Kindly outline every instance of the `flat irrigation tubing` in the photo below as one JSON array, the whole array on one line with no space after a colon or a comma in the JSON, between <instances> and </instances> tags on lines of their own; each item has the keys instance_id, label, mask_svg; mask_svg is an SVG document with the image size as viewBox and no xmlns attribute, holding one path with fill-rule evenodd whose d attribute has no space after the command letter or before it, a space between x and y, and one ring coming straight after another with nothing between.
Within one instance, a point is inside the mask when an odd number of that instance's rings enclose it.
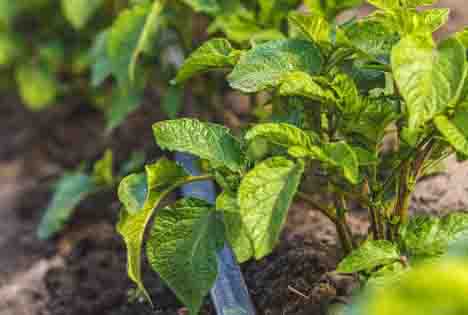
<instances>
[{"instance_id":1,"label":"flat irrigation tubing","mask_svg":"<svg viewBox=\"0 0 468 315\"><path fill-rule=\"evenodd\" d=\"M217 253L218 259L218 277L210 293L212 301L215 307L217 315L254 315L256 314L246 285L239 266L229 245L226 243L223 249ZM184 197L193 197L201 199L214 204L216 199L216 191L213 181L202 181L184 185L181 189L181 192ZM175 157L177 162L193 175L200 175L200 171L198 165L196 157L182 153L176 153Z\"/></svg>"}]
</instances>

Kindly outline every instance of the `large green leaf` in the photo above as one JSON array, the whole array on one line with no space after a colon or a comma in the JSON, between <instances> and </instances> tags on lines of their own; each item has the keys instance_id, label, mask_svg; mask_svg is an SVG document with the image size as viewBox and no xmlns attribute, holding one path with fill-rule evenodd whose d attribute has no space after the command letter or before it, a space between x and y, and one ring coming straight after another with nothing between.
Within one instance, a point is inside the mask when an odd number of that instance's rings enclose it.
<instances>
[{"instance_id":1,"label":"large green leaf","mask_svg":"<svg viewBox=\"0 0 468 315\"><path fill-rule=\"evenodd\" d=\"M359 160L356 153L345 141L338 141L340 142L326 143L319 146L316 145L308 147L296 146L292 147L287 151L293 156L299 158L307 158L320 161L329 167L337 168L342 170L344 177L353 184L357 184L360 180L359 171Z\"/></svg>"},{"instance_id":2,"label":"large green leaf","mask_svg":"<svg viewBox=\"0 0 468 315\"><path fill-rule=\"evenodd\" d=\"M153 125L154 136L158 145L162 148L174 151L187 152L208 160L216 166L225 166L234 171L236 171L242 168L243 158L240 146L240 142L232 135L229 129L217 124L207 123L192 119L178 119L176 120L170 120L159 122Z\"/></svg>"},{"instance_id":3,"label":"large green leaf","mask_svg":"<svg viewBox=\"0 0 468 315\"><path fill-rule=\"evenodd\" d=\"M400 92L405 100L409 116L409 129L414 131L435 116L444 112L449 105L457 101L466 75L466 62L465 49L457 39L448 39L442 42L438 49L429 35L410 35L405 38L392 50L392 65L394 76Z\"/></svg>"},{"instance_id":4,"label":"large green leaf","mask_svg":"<svg viewBox=\"0 0 468 315\"><path fill-rule=\"evenodd\" d=\"M231 68L235 65L240 55L240 51L233 49L230 43L226 39L213 39L205 43L199 48L193 52L178 71L175 83L182 83L196 74L206 72L215 69Z\"/></svg>"},{"instance_id":5,"label":"large green leaf","mask_svg":"<svg viewBox=\"0 0 468 315\"><path fill-rule=\"evenodd\" d=\"M399 260L400 259L400 255L396 245L386 240L366 240L359 248L355 250L341 261L336 270L341 273L353 273L361 271L369 271L377 267L387 265Z\"/></svg>"},{"instance_id":6,"label":"large green leaf","mask_svg":"<svg viewBox=\"0 0 468 315\"><path fill-rule=\"evenodd\" d=\"M456 151L464 155L468 156L468 113L463 113L456 116L454 120L452 121L445 116L441 115L434 118L434 123L439 131L450 144L454 147Z\"/></svg>"},{"instance_id":7,"label":"large green leaf","mask_svg":"<svg viewBox=\"0 0 468 315\"><path fill-rule=\"evenodd\" d=\"M57 184L53 197L46 210L38 228L37 234L42 239L48 239L60 231L70 218L78 204L95 191L96 187L93 181L92 177L78 171L77 173L65 174Z\"/></svg>"},{"instance_id":8,"label":"large green leaf","mask_svg":"<svg viewBox=\"0 0 468 315\"><path fill-rule=\"evenodd\" d=\"M248 231L242 220L240 213L240 206L239 208L237 197L227 192L224 192L218 196L216 200L216 209L223 213L223 218L225 229L226 238L234 252L238 262L242 263L250 259L254 256L254 251L252 243L250 239Z\"/></svg>"},{"instance_id":9,"label":"large green leaf","mask_svg":"<svg viewBox=\"0 0 468 315\"><path fill-rule=\"evenodd\" d=\"M400 237L401 247L409 256L418 256L424 258L432 258L444 254L450 244L463 236L468 235L468 215L465 213L452 213L442 218L424 216L420 216L413 218L407 223L401 226L399 233Z\"/></svg>"},{"instance_id":10,"label":"large green leaf","mask_svg":"<svg viewBox=\"0 0 468 315\"><path fill-rule=\"evenodd\" d=\"M107 50L112 64L112 68L119 81L124 82L134 79L136 63L139 55L148 49L157 32L157 27L159 23L158 19L165 5L165 0L156 0L152 6L146 4L136 5L126 10L122 11L110 29L108 36Z\"/></svg>"},{"instance_id":11,"label":"large green leaf","mask_svg":"<svg viewBox=\"0 0 468 315\"><path fill-rule=\"evenodd\" d=\"M311 40L315 42L330 42L330 33L331 29L330 25L327 20L323 17L319 15L300 13L302 12L291 12L288 17L289 25L289 30L291 37L296 37L298 38Z\"/></svg>"},{"instance_id":12,"label":"large green leaf","mask_svg":"<svg viewBox=\"0 0 468 315\"><path fill-rule=\"evenodd\" d=\"M138 288L146 297L150 302L150 298L142 282L141 273L141 253L143 240L146 228L152 216L155 209L163 198L173 190L184 183L189 177L185 170L173 162L163 158L153 164L146 165L146 176L139 174L133 174L126 177L119 186L118 193L119 197L126 208L121 210L120 217L117 227L118 232L123 238L127 247L127 269L129 277L134 281ZM146 179L146 185L143 183Z\"/></svg>"},{"instance_id":13,"label":"large green leaf","mask_svg":"<svg viewBox=\"0 0 468 315\"><path fill-rule=\"evenodd\" d=\"M188 307L192 315L198 314L204 298L212 287L216 279L218 270L217 253L223 247L225 242L223 224L217 217L214 207L204 201L193 199L185 199L177 202L173 205L162 209L158 212L147 243L147 256L152 267L172 289L180 300Z\"/></svg>"},{"instance_id":14,"label":"large green leaf","mask_svg":"<svg viewBox=\"0 0 468 315\"><path fill-rule=\"evenodd\" d=\"M313 77L308 74L304 72L295 71L290 73L285 76L281 85L279 89L279 94L282 96L299 96L326 103L330 103L333 104L337 102L337 98L331 89L328 89L315 82Z\"/></svg>"},{"instance_id":15,"label":"large green leaf","mask_svg":"<svg viewBox=\"0 0 468 315\"><path fill-rule=\"evenodd\" d=\"M74 28L78 30L82 29L98 10L101 6L103 4L103 0L61 0L62 10L64 15L68 21L72 24Z\"/></svg>"},{"instance_id":16,"label":"large green leaf","mask_svg":"<svg viewBox=\"0 0 468 315\"><path fill-rule=\"evenodd\" d=\"M261 124L258 124L251 129L246 133L245 138L249 143L260 137L274 144L288 148L292 146L300 146L309 147L318 142L318 136L313 133L308 133L293 125L285 123L265 123Z\"/></svg>"},{"instance_id":17,"label":"large green leaf","mask_svg":"<svg viewBox=\"0 0 468 315\"><path fill-rule=\"evenodd\" d=\"M259 164L244 177L241 183L238 194L238 200L240 208L240 213L253 244L256 258L259 259L271 253L279 238L284 223L286 219L288 210L299 185L304 169L304 165L301 161L293 162L282 157L275 157L264 161Z\"/></svg>"},{"instance_id":18,"label":"large green leaf","mask_svg":"<svg viewBox=\"0 0 468 315\"><path fill-rule=\"evenodd\" d=\"M322 62L322 57L319 49L313 42L296 39L287 39L268 42L263 44L257 45L247 52L242 55L233 71L228 77L229 83L233 88L246 92L256 92L278 86L283 80L288 73L295 71L302 71L311 74L316 74L321 70Z\"/></svg>"}]
</instances>

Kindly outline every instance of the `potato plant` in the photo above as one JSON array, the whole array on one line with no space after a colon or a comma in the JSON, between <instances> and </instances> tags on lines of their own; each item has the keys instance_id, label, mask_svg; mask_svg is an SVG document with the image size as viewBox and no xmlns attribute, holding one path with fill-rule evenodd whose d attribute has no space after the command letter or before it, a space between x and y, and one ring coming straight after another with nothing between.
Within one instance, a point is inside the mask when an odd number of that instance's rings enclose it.
<instances>
[{"instance_id":1,"label":"potato plant","mask_svg":"<svg viewBox=\"0 0 468 315\"><path fill-rule=\"evenodd\" d=\"M107 120L107 132L111 131L118 126L142 103L145 87L162 91L161 106L169 117L176 117L181 105L182 89L177 86L170 86L169 82L185 56L192 50L192 46L198 39L192 35L194 26L201 16L209 20L208 35L223 34L239 46L246 46L249 42L286 37L283 33L288 12L298 8L300 0L255 1L225 0L153 0L128 1L116 0L62 0L59 15L54 1L37 0L22 4L7 0L0 0L0 25L5 32L0 33L0 69L6 72L13 72L24 103L33 111L44 109L54 104L61 95L82 95L97 106L104 109ZM59 232L72 216L75 207L90 195L113 187L112 181L103 187L94 181L92 174L79 169L65 174L57 185L54 195L45 213L38 232L42 238L49 238ZM39 29L31 36L32 27ZM210 87L210 80L206 80L206 89ZM22 26L29 23L33 26L27 28Z\"/></svg>"},{"instance_id":2,"label":"potato plant","mask_svg":"<svg viewBox=\"0 0 468 315\"><path fill-rule=\"evenodd\" d=\"M248 49L223 38L210 39L186 59L173 82L177 86L203 71L227 70L227 81L232 89L249 94L261 93L269 98L260 106L265 113L261 119L236 135L225 126L187 118L158 122L153 125L154 138L161 149L191 153L202 160L204 175L191 176L178 164L166 158L147 165L144 172L134 173L122 179L118 191L123 206L117 229L127 243L129 276L147 297L141 277L141 254L147 229L146 255L150 264L193 314L197 314L217 275L217 252L228 240L239 262L262 258L271 253L278 241L293 199L302 200L327 217L335 224L345 257L337 268L340 273L358 273L366 283L386 283L405 274L420 263L441 257L452 242L464 235L468 229L468 216L462 213L454 213L442 218L409 216L409 200L418 180L431 173L444 158L455 152L460 160L468 157L467 31L457 33L438 43L433 40L433 33L448 21L448 9L415 8L433 4L436 0L368 0L379 9L366 18L338 24L333 19L341 9L340 3L349 4L354 1L343 1L334 6L324 5L332 2L308 1L310 13L291 12L288 16L288 38L253 41ZM162 199L184 183L207 180L215 180L221 191L214 206L197 199L185 198L155 212ZM348 223L348 212L355 207L368 210L370 229L363 242L358 242Z\"/></svg>"}]
</instances>

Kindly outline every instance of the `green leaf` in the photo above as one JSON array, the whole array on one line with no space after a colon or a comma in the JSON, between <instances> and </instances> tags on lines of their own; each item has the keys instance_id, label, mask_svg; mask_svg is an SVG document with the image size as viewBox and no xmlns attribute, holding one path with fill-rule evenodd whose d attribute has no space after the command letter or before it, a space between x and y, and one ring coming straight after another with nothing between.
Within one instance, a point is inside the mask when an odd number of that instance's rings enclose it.
<instances>
[{"instance_id":1,"label":"green leaf","mask_svg":"<svg viewBox=\"0 0 468 315\"><path fill-rule=\"evenodd\" d=\"M250 40L256 34L262 32L263 28L257 24L257 21L254 13L241 5L236 5L233 7L228 9L224 9L224 14L216 16L215 20L208 26L208 32L210 35L219 31L224 33L229 40L239 43L244 43Z\"/></svg>"},{"instance_id":2,"label":"green leaf","mask_svg":"<svg viewBox=\"0 0 468 315\"><path fill-rule=\"evenodd\" d=\"M318 142L318 136L315 134L310 132L308 133L293 125L285 123L265 123L261 124L258 124L248 131L245 135L245 141L252 142L258 138L262 138L274 144L288 148L292 146L300 146L309 147Z\"/></svg>"},{"instance_id":3,"label":"green leaf","mask_svg":"<svg viewBox=\"0 0 468 315\"><path fill-rule=\"evenodd\" d=\"M337 98L331 89L324 88L316 82L315 82L313 77L308 74L304 72L295 71L290 73L285 76L281 85L279 89L279 94L282 96L299 96L322 102L335 104L337 102Z\"/></svg>"},{"instance_id":4,"label":"green leaf","mask_svg":"<svg viewBox=\"0 0 468 315\"><path fill-rule=\"evenodd\" d=\"M349 314L372 315L378 314L383 315L408 314L415 315L436 315L447 314L445 315L466 314L468 311L468 302L466 298L468 294L468 272L466 266L466 262L459 260L454 259L435 264L427 264L418 268L415 268L404 274L398 281L398 283L389 282L384 287L380 287L368 293L365 298L360 301L363 303L358 304L356 311Z\"/></svg>"},{"instance_id":5,"label":"green leaf","mask_svg":"<svg viewBox=\"0 0 468 315\"><path fill-rule=\"evenodd\" d=\"M9 66L14 63L17 58L21 55L21 42L18 38L7 33L0 33L0 67Z\"/></svg>"},{"instance_id":6,"label":"green leaf","mask_svg":"<svg viewBox=\"0 0 468 315\"><path fill-rule=\"evenodd\" d=\"M113 152L109 149L105 151L105 152L102 158L95 163L93 169L93 179L97 186L103 186L112 187L114 182L113 167Z\"/></svg>"},{"instance_id":7,"label":"green leaf","mask_svg":"<svg viewBox=\"0 0 468 315\"><path fill-rule=\"evenodd\" d=\"M409 222L401 226L399 231L401 243L400 246L410 257L414 256L418 256L422 258L433 258L444 254L447 250L449 245L453 242L468 234L468 215L465 213L452 213L442 218L423 216L413 217Z\"/></svg>"},{"instance_id":8,"label":"green leaf","mask_svg":"<svg viewBox=\"0 0 468 315\"><path fill-rule=\"evenodd\" d=\"M464 29L456 33L455 33L454 37L460 41L467 50L468 48L468 28L466 28Z\"/></svg>"},{"instance_id":9,"label":"green leaf","mask_svg":"<svg viewBox=\"0 0 468 315\"><path fill-rule=\"evenodd\" d=\"M407 7L411 8L415 8L421 6L427 6L432 5L438 2L438 0L401 0L402 4Z\"/></svg>"},{"instance_id":10,"label":"green leaf","mask_svg":"<svg viewBox=\"0 0 468 315\"><path fill-rule=\"evenodd\" d=\"M164 7L165 1L161 0L156 0L152 6L146 4L136 5L127 10L122 11L110 29L108 36L107 51L116 77L121 82L133 81L135 72L136 63L139 55L144 51L146 51L157 31L157 27L159 24L158 19Z\"/></svg>"},{"instance_id":11,"label":"green leaf","mask_svg":"<svg viewBox=\"0 0 468 315\"><path fill-rule=\"evenodd\" d=\"M75 29L79 30L83 28L99 9L103 3L103 0L61 0L62 10L65 17L72 25Z\"/></svg>"},{"instance_id":12,"label":"green leaf","mask_svg":"<svg viewBox=\"0 0 468 315\"><path fill-rule=\"evenodd\" d=\"M439 131L450 144L454 147L456 151L465 155L468 155L468 113L464 113L456 117L453 121L449 120L446 116L440 115L434 118L434 123Z\"/></svg>"},{"instance_id":13,"label":"green leaf","mask_svg":"<svg viewBox=\"0 0 468 315\"><path fill-rule=\"evenodd\" d=\"M448 39L442 42L438 49L429 35L411 35L404 38L392 51L392 66L395 79L401 93L406 102L408 110L409 127L410 131L414 131L437 115L443 113L450 104L456 102L466 75L466 59L464 47L455 39Z\"/></svg>"},{"instance_id":14,"label":"green leaf","mask_svg":"<svg viewBox=\"0 0 468 315\"><path fill-rule=\"evenodd\" d=\"M281 157L275 157L257 164L243 179L239 188L238 199L241 216L254 246L255 258L259 259L271 253L279 238L283 226L286 219L287 213L297 189L304 171L304 165L300 160L296 163Z\"/></svg>"},{"instance_id":15,"label":"green leaf","mask_svg":"<svg viewBox=\"0 0 468 315\"><path fill-rule=\"evenodd\" d=\"M291 12L288 17L290 37L297 38L309 40L316 42L330 42L330 32L331 30L330 25L326 19L319 15L300 13L302 12Z\"/></svg>"},{"instance_id":16,"label":"green leaf","mask_svg":"<svg viewBox=\"0 0 468 315\"><path fill-rule=\"evenodd\" d=\"M346 123L343 127L346 134L358 134L364 137L371 142L374 146L381 142L385 134L385 130L392 122L396 121L399 116L397 104L385 98L373 98L365 97L361 99L361 109L358 113L349 115L350 117L344 117Z\"/></svg>"},{"instance_id":17,"label":"green leaf","mask_svg":"<svg viewBox=\"0 0 468 315\"><path fill-rule=\"evenodd\" d=\"M183 199L168 207L162 209L158 212L147 243L147 256L152 267L176 294L179 299L189 308L191 314L198 314L204 298L212 287L216 279L218 271L217 252L224 247L225 243L223 225L217 217L214 207L204 201L193 199Z\"/></svg>"},{"instance_id":18,"label":"green leaf","mask_svg":"<svg viewBox=\"0 0 468 315\"><path fill-rule=\"evenodd\" d=\"M27 63L19 66L16 70L16 81L18 85L20 94L23 101L28 108L33 111L40 111L54 104L59 93L59 85L53 73L52 73L44 66Z\"/></svg>"},{"instance_id":19,"label":"green leaf","mask_svg":"<svg viewBox=\"0 0 468 315\"><path fill-rule=\"evenodd\" d=\"M276 28L280 28L284 19L289 13L297 8L301 2L300 0L258 0L258 5L260 8L259 16L260 24L265 25L271 25Z\"/></svg>"},{"instance_id":20,"label":"green leaf","mask_svg":"<svg viewBox=\"0 0 468 315\"><path fill-rule=\"evenodd\" d=\"M240 213L240 208L236 196L225 192L224 192L218 196L216 200L216 209L223 213L223 218L226 237L230 245L234 252L238 262L241 263L246 262L254 256L254 250L247 228L243 222Z\"/></svg>"},{"instance_id":21,"label":"green leaf","mask_svg":"<svg viewBox=\"0 0 468 315\"><path fill-rule=\"evenodd\" d=\"M39 225L37 233L40 239L48 239L58 233L68 221L73 213L74 209L87 197L94 192L96 188L92 178L84 173L78 172L77 173L65 174L58 182L52 198Z\"/></svg>"},{"instance_id":22,"label":"green leaf","mask_svg":"<svg viewBox=\"0 0 468 315\"><path fill-rule=\"evenodd\" d=\"M341 273L353 273L361 271L370 271L376 267L388 265L400 259L400 255L396 245L386 240L366 240L359 248L355 250L341 261L336 270Z\"/></svg>"},{"instance_id":23,"label":"green leaf","mask_svg":"<svg viewBox=\"0 0 468 315\"><path fill-rule=\"evenodd\" d=\"M108 133L120 125L124 120L142 104L143 98L143 91L136 87L124 86L120 86L115 88L113 92L112 99L112 105L110 109L106 112L106 118L107 122L106 129Z\"/></svg>"},{"instance_id":24,"label":"green leaf","mask_svg":"<svg viewBox=\"0 0 468 315\"><path fill-rule=\"evenodd\" d=\"M109 32L108 30L104 30L95 37L93 45L90 52L91 58L93 60L92 67L92 71L91 78L92 86L97 87L107 79L113 72L112 63L108 55L107 50Z\"/></svg>"},{"instance_id":25,"label":"green leaf","mask_svg":"<svg viewBox=\"0 0 468 315\"><path fill-rule=\"evenodd\" d=\"M396 284L406 272L410 270L403 265L401 261L398 261L391 264L386 265L371 274L371 275L367 281L366 285L368 286L381 287L388 284L392 283Z\"/></svg>"},{"instance_id":26,"label":"green leaf","mask_svg":"<svg viewBox=\"0 0 468 315\"><path fill-rule=\"evenodd\" d=\"M219 4L218 0L181 0L197 12L201 12L209 14L214 14L218 12L221 8L220 4Z\"/></svg>"},{"instance_id":27,"label":"green leaf","mask_svg":"<svg viewBox=\"0 0 468 315\"><path fill-rule=\"evenodd\" d=\"M244 92L256 92L278 86L290 72L297 71L302 71L311 74L316 74L321 70L322 62L322 57L319 48L312 42L295 39L281 40L273 41L258 45L242 55L232 73L228 76L228 80L232 88L240 90Z\"/></svg>"},{"instance_id":28,"label":"green leaf","mask_svg":"<svg viewBox=\"0 0 468 315\"><path fill-rule=\"evenodd\" d=\"M167 0L155 0L141 32L136 46L133 52L129 66L129 72L130 78L133 82L135 80L135 76L136 66L138 61L138 57L145 51L150 50L151 42L154 41L154 38L157 33L160 22L159 19L164 8Z\"/></svg>"},{"instance_id":29,"label":"green leaf","mask_svg":"<svg viewBox=\"0 0 468 315\"><path fill-rule=\"evenodd\" d=\"M207 123L192 119L179 119L175 120L169 120L157 123L153 125L153 131L157 144L163 149L184 152L193 154L203 159L209 160L216 167L221 166L225 166L234 171L241 170L243 163L243 158L239 141L232 135L229 129L217 124Z\"/></svg>"},{"instance_id":30,"label":"green leaf","mask_svg":"<svg viewBox=\"0 0 468 315\"><path fill-rule=\"evenodd\" d=\"M240 51L233 49L230 43L224 39L211 39L192 53L179 70L175 79L174 82L178 84L182 83L196 74L205 72L216 69L230 68L236 64L240 55Z\"/></svg>"},{"instance_id":31,"label":"green leaf","mask_svg":"<svg viewBox=\"0 0 468 315\"><path fill-rule=\"evenodd\" d=\"M378 8L383 9L392 9L399 8L400 6L400 0L367 0L367 2Z\"/></svg>"},{"instance_id":32,"label":"green leaf","mask_svg":"<svg viewBox=\"0 0 468 315\"><path fill-rule=\"evenodd\" d=\"M145 173L136 173L126 176L120 183L118 189L118 197L120 201L124 206L126 211L131 214L135 214L142 209L145 203L148 194L147 187L147 177Z\"/></svg>"},{"instance_id":33,"label":"green leaf","mask_svg":"<svg viewBox=\"0 0 468 315\"><path fill-rule=\"evenodd\" d=\"M364 0L325 0L327 1L321 0L304 0L306 5L313 13L321 15L325 17L330 21L334 19L338 14L345 10L355 7L359 6L363 4Z\"/></svg>"},{"instance_id":34,"label":"green leaf","mask_svg":"<svg viewBox=\"0 0 468 315\"><path fill-rule=\"evenodd\" d=\"M130 278L150 302L150 298L142 282L141 273L141 255L143 240L146 228L152 216L155 209L165 196L188 180L189 176L184 169L173 162L163 158L155 163L145 166L146 176L139 174L133 174L126 177L119 186L118 192L125 209L120 211L120 218L117 226L117 230L124 240L127 247L127 270ZM146 186L141 182L146 178ZM138 205L142 207L137 209Z\"/></svg>"},{"instance_id":35,"label":"green leaf","mask_svg":"<svg viewBox=\"0 0 468 315\"><path fill-rule=\"evenodd\" d=\"M397 43L399 39L398 35L395 31L388 28L381 22L370 19L365 19L344 25L337 34L337 44L341 44L356 50L362 55L373 61L388 64L393 46Z\"/></svg>"},{"instance_id":36,"label":"green leaf","mask_svg":"<svg viewBox=\"0 0 468 315\"><path fill-rule=\"evenodd\" d=\"M420 23L424 25L421 28L427 27L430 32L434 32L447 23L449 19L450 13L450 9L444 8L439 9L434 9L426 10L420 13ZM415 29L419 28L415 25Z\"/></svg>"},{"instance_id":37,"label":"green leaf","mask_svg":"<svg viewBox=\"0 0 468 315\"><path fill-rule=\"evenodd\" d=\"M299 146L291 147L288 151L289 154L297 158L307 158L320 161L330 167L341 169L345 178L352 184L356 184L360 182L359 169L359 160L356 153L348 144L343 141L322 144L320 147L318 146L303 147Z\"/></svg>"},{"instance_id":38,"label":"green leaf","mask_svg":"<svg viewBox=\"0 0 468 315\"><path fill-rule=\"evenodd\" d=\"M179 113L183 104L183 89L177 86L170 86L166 92L162 101L162 108L167 116L171 119L175 119Z\"/></svg>"}]
</instances>

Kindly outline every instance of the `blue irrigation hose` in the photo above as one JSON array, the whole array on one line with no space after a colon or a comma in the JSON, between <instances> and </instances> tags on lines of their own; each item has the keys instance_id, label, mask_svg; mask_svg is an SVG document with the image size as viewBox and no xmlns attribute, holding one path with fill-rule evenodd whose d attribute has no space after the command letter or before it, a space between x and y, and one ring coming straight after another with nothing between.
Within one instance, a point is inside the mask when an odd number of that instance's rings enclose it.
<instances>
[{"instance_id":1,"label":"blue irrigation hose","mask_svg":"<svg viewBox=\"0 0 468 315\"><path fill-rule=\"evenodd\" d=\"M230 247L227 243L222 250L218 253L218 276L210 295L218 315L255 315L255 311L247 288L239 266ZM203 181L201 182L196 182L184 185L181 189L183 197L193 197L205 200L214 204L216 199L216 191L213 181ZM196 158L190 155L182 153L176 153L176 161L193 175L201 175L199 170Z\"/></svg>"}]
</instances>

